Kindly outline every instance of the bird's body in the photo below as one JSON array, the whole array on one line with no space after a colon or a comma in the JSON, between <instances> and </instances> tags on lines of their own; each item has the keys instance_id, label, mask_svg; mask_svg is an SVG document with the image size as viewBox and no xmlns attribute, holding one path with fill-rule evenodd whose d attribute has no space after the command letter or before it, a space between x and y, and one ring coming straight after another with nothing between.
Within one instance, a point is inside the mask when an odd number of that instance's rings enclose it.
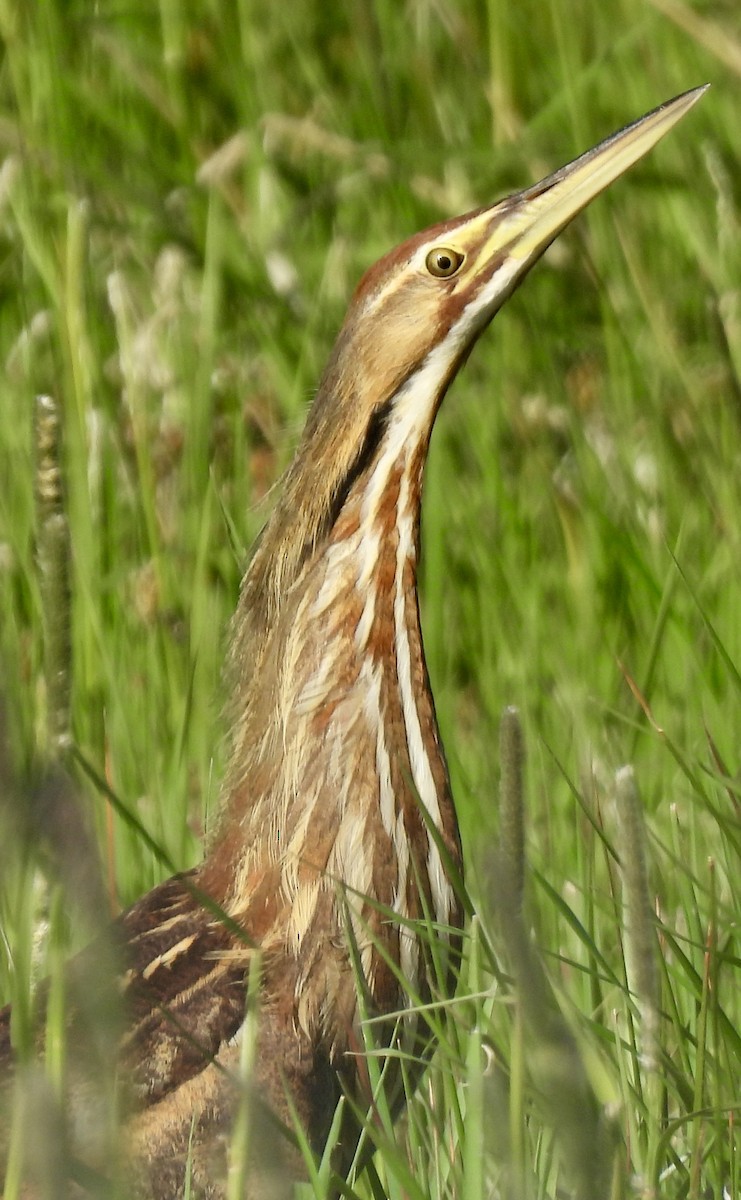
<instances>
[{"instance_id":1,"label":"bird's body","mask_svg":"<svg viewBox=\"0 0 741 1200\"><path fill-rule=\"evenodd\" d=\"M322 1147L343 1084L367 1106L354 1061L363 1049L357 999L359 965L372 1012L395 1013L428 988L420 941L408 923L430 919L443 939L461 924L461 909L447 870L462 867L457 822L423 654L416 586L422 473L435 410L423 412L427 436L419 437L417 398L411 394L408 410L397 410L395 428L383 417L357 439L355 456L332 480L315 529L295 547L295 558L286 552L282 506L291 515L315 498L316 481L303 472L292 497L290 473L283 500L266 529L243 584L231 665L236 685L232 762L225 786L227 804L218 835L194 882L246 932L249 945L232 936L228 970L249 965L253 945L259 946L263 979L263 1035L277 1044L260 1049L257 1073L280 1062L293 1102L317 1149ZM304 459L329 439L322 406L336 403L335 358L330 364L305 435ZM278 1077L268 1086L274 1108L291 1123Z\"/></svg>"},{"instance_id":2,"label":"bird's body","mask_svg":"<svg viewBox=\"0 0 741 1200\"><path fill-rule=\"evenodd\" d=\"M259 971L257 1053L251 1077L261 1098L289 1127L297 1115L315 1150L322 1151L341 1090L368 1104L358 988L370 1013L395 1014L437 985L428 968L425 940L454 948L463 913L455 885L462 866L458 830L424 657L416 594L422 476L433 424L442 398L477 337L546 246L577 212L662 136L696 100L699 90L668 104L538 185L498 204L418 233L370 270L355 293L276 506L245 575L234 625L230 670L233 686L231 759L224 785L222 822L200 868L156 887L117 922L125 1028L118 1055L133 1111L124 1135L140 1194L160 1199L181 1194L189 1173L195 1195L224 1196L228 1140L240 1095L239 1068L250 974ZM9 1016L0 1016L0 1064L10 1053Z\"/></svg>"}]
</instances>

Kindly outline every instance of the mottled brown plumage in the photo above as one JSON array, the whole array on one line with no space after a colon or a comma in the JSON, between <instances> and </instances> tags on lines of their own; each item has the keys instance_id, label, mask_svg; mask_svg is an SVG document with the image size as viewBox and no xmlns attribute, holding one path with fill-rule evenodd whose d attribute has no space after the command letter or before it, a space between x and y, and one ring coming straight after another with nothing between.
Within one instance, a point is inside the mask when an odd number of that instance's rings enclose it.
<instances>
[{"instance_id":1,"label":"mottled brown plumage","mask_svg":"<svg viewBox=\"0 0 741 1200\"><path fill-rule=\"evenodd\" d=\"M137 1195L165 1198L181 1195L190 1171L193 1195L224 1196L230 1132L240 1097L241 1037L250 972L259 971L258 1053L252 1076L253 1091L290 1129L295 1110L316 1152L323 1150L338 1097L344 1088L362 1105L369 1104L358 1001L359 972L370 1012L392 1015L437 985L428 972L425 938L433 928L442 954L461 925L461 906L451 879L462 868L457 823L424 659L416 590L422 477L432 427L441 399L478 336L553 238L588 202L654 144L697 99L697 91L668 104L526 192L414 236L369 271L353 298L276 506L246 572L234 624L230 668L233 690L231 760L224 783L222 821L200 869L154 888L115 924L124 1028L117 1054L129 1115L123 1136ZM250 1195L270 1195L270 1171L258 1148L248 1178ZM0 1061L10 1056L8 1012L0 1018ZM346 1125L337 1154L347 1163L355 1135ZM71 1110L84 1109L82 1083L71 1096Z\"/></svg>"}]
</instances>

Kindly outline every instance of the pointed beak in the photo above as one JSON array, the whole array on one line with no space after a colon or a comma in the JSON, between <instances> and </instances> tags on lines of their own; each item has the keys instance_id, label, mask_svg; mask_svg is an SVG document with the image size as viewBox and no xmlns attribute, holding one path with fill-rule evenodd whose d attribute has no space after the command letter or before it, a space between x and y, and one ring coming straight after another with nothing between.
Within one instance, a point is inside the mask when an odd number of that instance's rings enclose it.
<instances>
[{"instance_id":1,"label":"pointed beak","mask_svg":"<svg viewBox=\"0 0 741 1200\"><path fill-rule=\"evenodd\" d=\"M533 263L566 225L590 202L650 150L694 105L709 85L705 85L687 92L664 104L613 135L537 184L511 197L488 211L499 214L480 261L497 254L521 262L524 269Z\"/></svg>"}]
</instances>

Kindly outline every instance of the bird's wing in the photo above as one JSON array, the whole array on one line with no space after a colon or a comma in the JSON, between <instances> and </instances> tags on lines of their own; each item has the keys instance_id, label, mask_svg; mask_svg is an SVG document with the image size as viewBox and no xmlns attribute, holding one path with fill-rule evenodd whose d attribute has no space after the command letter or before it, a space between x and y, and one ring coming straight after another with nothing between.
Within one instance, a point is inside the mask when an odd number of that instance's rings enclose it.
<instances>
[{"instance_id":1,"label":"bird's wing","mask_svg":"<svg viewBox=\"0 0 741 1200\"><path fill-rule=\"evenodd\" d=\"M215 1059L221 1047L235 1037L245 1017L245 974L251 951L215 912L200 901L191 875L173 877L145 895L118 920L115 932L120 939L124 970L121 977L124 1030L119 1052L119 1063L130 1082L137 1105L154 1103L201 1071Z\"/></svg>"},{"instance_id":2,"label":"bird's wing","mask_svg":"<svg viewBox=\"0 0 741 1200\"><path fill-rule=\"evenodd\" d=\"M74 1074L81 1063L101 1067L101 1058L122 1071L137 1107L153 1103L198 1073L216 1057L221 1046L235 1037L245 1016L245 977L250 951L212 909L199 902L191 874L172 877L149 892L113 923L109 931L70 961L66 984L68 1062ZM0 1081L8 1084L14 1072L15 1056L11 1038L11 1008L0 1009ZM39 1011L43 1011L47 983L39 987Z\"/></svg>"}]
</instances>

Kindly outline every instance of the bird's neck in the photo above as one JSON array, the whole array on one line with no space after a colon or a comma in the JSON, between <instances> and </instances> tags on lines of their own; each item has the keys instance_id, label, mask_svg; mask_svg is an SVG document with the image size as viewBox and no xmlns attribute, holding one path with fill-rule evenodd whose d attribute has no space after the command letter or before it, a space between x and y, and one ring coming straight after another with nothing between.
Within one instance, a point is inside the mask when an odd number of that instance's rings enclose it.
<instances>
[{"instance_id":1,"label":"bird's neck","mask_svg":"<svg viewBox=\"0 0 741 1200\"><path fill-rule=\"evenodd\" d=\"M287 900L291 913L288 941L298 950L317 915L322 893L342 882L356 895L366 895L410 918L422 912L409 845L430 871L432 916L445 924L451 920L454 901L435 840L430 835L420 802L455 857L457 842L448 779L423 655L416 586L421 488L427 440L386 436L378 454L355 479L323 544L310 556L284 597L249 685L238 700L231 766L225 783L225 812L202 881L236 915L262 891L265 928L276 920L275 908Z\"/></svg>"}]
</instances>

